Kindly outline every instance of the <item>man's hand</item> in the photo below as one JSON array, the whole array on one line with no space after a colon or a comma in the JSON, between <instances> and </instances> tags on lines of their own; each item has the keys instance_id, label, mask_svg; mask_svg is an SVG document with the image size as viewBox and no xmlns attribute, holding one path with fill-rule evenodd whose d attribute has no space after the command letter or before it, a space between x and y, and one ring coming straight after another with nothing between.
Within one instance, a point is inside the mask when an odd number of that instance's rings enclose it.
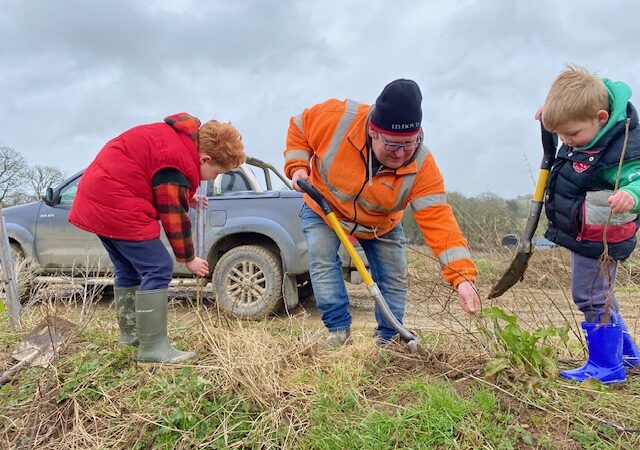
<instances>
[{"instance_id":1,"label":"man's hand","mask_svg":"<svg viewBox=\"0 0 640 450\"><path fill-rule=\"evenodd\" d=\"M186 265L190 272L199 277L206 277L209 272L209 268L208 263L206 260L196 257L194 259L186 263Z\"/></svg>"},{"instance_id":2,"label":"man's hand","mask_svg":"<svg viewBox=\"0 0 640 450\"><path fill-rule=\"evenodd\" d=\"M459 295L459 301L461 306L463 310L469 314L474 314L479 311L481 306L481 302L478 294L474 284L468 281L464 281L457 286L457 290Z\"/></svg>"},{"instance_id":3,"label":"man's hand","mask_svg":"<svg viewBox=\"0 0 640 450\"><path fill-rule=\"evenodd\" d=\"M303 192L303 190L298 186L297 181L300 180L308 181L309 176L306 170L307 169L298 169L293 173L292 178L292 185L295 190L299 192Z\"/></svg>"},{"instance_id":4,"label":"man's hand","mask_svg":"<svg viewBox=\"0 0 640 450\"><path fill-rule=\"evenodd\" d=\"M635 200L633 196L627 192L623 190L618 190L616 193L609 197L607 201L611 207L613 214L620 214L625 213L629 211L635 207Z\"/></svg>"}]
</instances>

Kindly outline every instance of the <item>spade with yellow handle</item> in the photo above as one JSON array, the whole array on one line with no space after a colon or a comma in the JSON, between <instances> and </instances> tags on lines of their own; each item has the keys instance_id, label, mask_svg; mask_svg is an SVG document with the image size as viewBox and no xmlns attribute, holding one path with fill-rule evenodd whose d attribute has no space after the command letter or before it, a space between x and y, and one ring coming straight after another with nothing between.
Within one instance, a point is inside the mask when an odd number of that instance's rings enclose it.
<instances>
[{"instance_id":1,"label":"spade with yellow handle","mask_svg":"<svg viewBox=\"0 0 640 450\"><path fill-rule=\"evenodd\" d=\"M304 180L297 180L298 186L312 198L320 207L325 215L333 230L337 235L340 241L352 259L357 270L370 293L374 298L375 303L382 317L388 322L407 344L412 353L418 353L419 349L418 342L418 337L403 326L393 314L385 300L379 288L367 270L365 265L353 245L349 240L343 228L329 203L320 192Z\"/></svg>"},{"instance_id":2,"label":"spade with yellow handle","mask_svg":"<svg viewBox=\"0 0 640 450\"><path fill-rule=\"evenodd\" d=\"M500 296L518 282L522 280L530 258L534 249L531 240L537 228L543 205L544 196L547 184L549 174L555 158L557 147L557 136L545 129L541 122L541 131L543 151L543 158L534 194L531 203L527 223L520 239L516 255L510 266L499 281L493 288L488 297L490 299L495 298Z\"/></svg>"}]
</instances>

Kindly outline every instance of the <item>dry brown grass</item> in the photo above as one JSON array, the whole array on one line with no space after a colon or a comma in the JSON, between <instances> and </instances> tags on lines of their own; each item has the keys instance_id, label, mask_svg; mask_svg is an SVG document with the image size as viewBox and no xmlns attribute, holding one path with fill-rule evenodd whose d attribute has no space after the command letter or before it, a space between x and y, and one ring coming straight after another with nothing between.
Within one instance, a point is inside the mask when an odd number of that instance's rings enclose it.
<instances>
[{"instance_id":1,"label":"dry brown grass","mask_svg":"<svg viewBox=\"0 0 640 450\"><path fill-rule=\"evenodd\" d=\"M20 377L31 390L22 397L10 388L4 395L12 401L11 406L0 405L0 447L9 449L28 448L55 449L132 448L150 435L160 438L162 431L181 433L174 448L210 448L223 442L227 448L271 448L276 443L283 448L297 448L303 435L314 426L312 412L321 381L326 378L335 392L352 390L363 403L392 415L415 400L407 393L396 402L387 401L394 387L407 380L436 378L449 381L460 393L483 385L498 395L504 407L517 413L523 423L542 415L550 425L539 426L539 433L549 433L559 440L556 448L571 448L570 429L577 422L591 428L603 423L612 428L632 428L640 416L629 417L628 409L616 407L615 401L638 402L640 391L637 384L604 392L598 386L555 384L544 387L544 381L510 377L497 382L483 378L483 364L493 356L491 345L479 330L485 321L462 313L453 292L440 278L438 265L425 255L424 247L411 250L410 296L405 325L421 334L424 354L412 356L401 343L382 350L375 346L372 335L375 324L371 299L363 286L350 286L354 309L353 344L332 353L319 348L325 332L313 305L305 305L285 316L257 323L233 321L218 315L213 304L196 307L197 299L171 303L170 334L180 348L198 350L198 362L183 369L140 371L135 366L135 350L116 346L117 328L113 306L99 300L97 293L82 289L72 296L62 288L48 291L48 302L25 307L23 317L26 330L46 315L62 315L79 325L67 344L66 353L46 369L30 368ZM532 257L525 281L498 299L485 302L485 306L498 306L517 316L526 330L571 322L577 339L579 318L568 294L569 273L568 256L562 249L538 252ZM226 398L225 409L206 416L203 421L220 421L202 436L176 428L159 418L169 417L181 401L190 406ZM483 299L512 259L509 252L476 255L482 270L478 285ZM620 269L618 300L632 330L639 319L633 303L638 297L633 270ZM0 371L13 364L8 354L21 335L4 327L0 332ZM578 346L558 349L563 360L579 360L582 356ZM593 405L567 404L567 398L592 399ZM238 423L234 418L239 410L246 410L246 423ZM240 440L237 435L245 425L250 430ZM635 443L624 430L617 430Z\"/></svg>"},{"instance_id":2,"label":"dry brown grass","mask_svg":"<svg viewBox=\"0 0 640 450\"><path fill-rule=\"evenodd\" d=\"M337 390L352 382L363 382L361 374L373 365L383 364L386 378L397 382L429 367L426 361L405 353L401 348L389 352L394 363L387 366L387 359L374 344L368 332L354 332L354 344L334 352L324 351L321 345L324 335L317 322L309 321L310 315L301 309L292 317L257 323L232 322L219 320L215 310L203 309L196 314L175 303L172 315L172 337L183 347L197 349L200 356L196 364L188 367L194 376L203 381L200 395L218 398L231 394L240 397L245 404L260 414L252 419L249 441L266 443L279 441L287 446L310 426L310 411L316 386L313 378L303 374L323 373L331 374ZM89 371L62 402L59 398L69 375L68 361L55 361L52 367L44 369L33 368L29 374L35 384L35 394L8 410L0 408L4 423L1 436L6 448L76 449L87 448L130 448L140 436L134 433L164 426L156 418L171 413L167 399L175 392L157 392L151 401L137 400L139 404L131 404L136 389L156 378L164 379L170 384L177 372L170 369L157 369L146 373L136 370L131 359L120 370L136 372L132 379L123 381L100 393L100 400L89 404L83 394L95 387L91 381L114 364L124 364L105 358L105 362ZM79 320L81 308L66 307L65 316L73 318L79 325L67 344L67 355L85 352L87 347L104 356L115 348L115 342L91 343L81 331L99 328L113 338L117 333L113 312L94 305L91 313ZM60 310L33 306L24 317L25 329L36 322L42 314L59 314ZM233 448L233 424L223 422L209 434L212 441L229 435L229 448ZM387 388L380 386L376 396L371 390L372 400L382 402ZM186 432L180 448L192 448L192 438ZM7 353L1 352L0 369L6 368L10 363ZM200 448L209 448L205 438L197 443ZM282 437L284 423L287 435Z\"/></svg>"}]
</instances>

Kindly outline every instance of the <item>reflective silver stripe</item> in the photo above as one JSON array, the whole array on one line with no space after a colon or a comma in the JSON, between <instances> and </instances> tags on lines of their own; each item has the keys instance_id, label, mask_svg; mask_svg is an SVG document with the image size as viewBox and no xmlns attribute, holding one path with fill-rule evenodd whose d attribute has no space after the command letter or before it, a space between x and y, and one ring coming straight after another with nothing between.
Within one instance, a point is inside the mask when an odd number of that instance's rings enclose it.
<instances>
[{"instance_id":1,"label":"reflective silver stripe","mask_svg":"<svg viewBox=\"0 0 640 450\"><path fill-rule=\"evenodd\" d=\"M427 208L434 206L446 204L446 194L431 194L433 195L428 195L414 199L410 204L413 211L414 212Z\"/></svg>"},{"instance_id":2,"label":"reflective silver stripe","mask_svg":"<svg viewBox=\"0 0 640 450\"><path fill-rule=\"evenodd\" d=\"M301 133L305 133L304 132L302 124L302 120L303 114L301 113L294 118L294 123L297 127Z\"/></svg>"},{"instance_id":3,"label":"reflective silver stripe","mask_svg":"<svg viewBox=\"0 0 640 450\"><path fill-rule=\"evenodd\" d=\"M344 202L352 202L355 197L355 195L348 194L338 189L332 184L325 181L325 183L331 192L339 201Z\"/></svg>"},{"instance_id":4,"label":"reflective silver stripe","mask_svg":"<svg viewBox=\"0 0 640 450\"><path fill-rule=\"evenodd\" d=\"M418 169L418 173L420 171L426 159L430 154L430 149L424 144L423 143L417 151L417 155L415 160L417 164Z\"/></svg>"},{"instance_id":5,"label":"reflective silver stripe","mask_svg":"<svg viewBox=\"0 0 640 450\"><path fill-rule=\"evenodd\" d=\"M328 182L328 169L332 164L339 149L354 119L358 109L358 102L351 100L346 100L346 108L331 138L328 148L321 158L321 162L318 166L319 171L325 183L338 198L339 195L334 186L330 186Z\"/></svg>"},{"instance_id":6,"label":"reflective silver stripe","mask_svg":"<svg viewBox=\"0 0 640 450\"><path fill-rule=\"evenodd\" d=\"M392 207L392 209L388 209L383 207L379 205L368 202L361 197L356 201L361 207L367 211L386 213L389 213L405 209L400 206L397 210L395 203Z\"/></svg>"},{"instance_id":7,"label":"reflective silver stripe","mask_svg":"<svg viewBox=\"0 0 640 450\"><path fill-rule=\"evenodd\" d=\"M456 247L445 250L438 255L438 260L442 265L446 265L454 261L461 259L470 258L471 256L469 250L465 247Z\"/></svg>"},{"instance_id":8,"label":"reflective silver stripe","mask_svg":"<svg viewBox=\"0 0 640 450\"><path fill-rule=\"evenodd\" d=\"M396 202L392 207L391 211L397 211L405 209L412 190L414 186L416 177L421 170L430 152L426 146L422 145L416 150L416 155L415 162L417 167L416 174L407 175L403 175L399 193L396 198Z\"/></svg>"},{"instance_id":9,"label":"reflective silver stripe","mask_svg":"<svg viewBox=\"0 0 640 450\"><path fill-rule=\"evenodd\" d=\"M308 150L296 149L289 149L285 151L285 161L287 162L293 160L297 160L301 159L307 161L311 160L310 159L310 154Z\"/></svg>"},{"instance_id":10,"label":"reflective silver stripe","mask_svg":"<svg viewBox=\"0 0 640 450\"><path fill-rule=\"evenodd\" d=\"M369 227L354 223L354 222L342 219L340 222L344 229L348 231L349 233L354 232L363 234L367 233L373 235L374 233L374 229ZM353 229L355 225L355 230Z\"/></svg>"}]
</instances>

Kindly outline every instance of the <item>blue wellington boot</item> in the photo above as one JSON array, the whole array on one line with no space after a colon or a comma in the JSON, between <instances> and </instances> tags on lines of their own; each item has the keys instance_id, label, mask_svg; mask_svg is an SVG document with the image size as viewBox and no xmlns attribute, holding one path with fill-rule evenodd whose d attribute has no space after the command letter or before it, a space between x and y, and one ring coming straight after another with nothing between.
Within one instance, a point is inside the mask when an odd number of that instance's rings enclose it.
<instances>
[{"instance_id":1,"label":"blue wellington boot","mask_svg":"<svg viewBox=\"0 0 640 450\"><path fill-rule=\"evenodd\" d=\"M576 369L562 371L559 375L563 378L580 382L593 378L604 384L621 383L626 380L626 374L623 363L622 354L623 340L621 323L612 323L604 324L583 322L582 327L585 332L588 352L588 360L583 366ZM612 319L616 316L612 315Z\"/></svg>"},{"instance_id":2,"label":"blue wellington boot","mask_svg":"<svg viewBox=\"0 0 640 450\"><path fill-rule=\"evenodd\" d=\"M617 315L622 328L623 340L623 361L625 366L630 367L636 367L640 366L640 351L636 345L632 336L630 332L627 328L619 312Z\"/></svg>"}]
</instances>

